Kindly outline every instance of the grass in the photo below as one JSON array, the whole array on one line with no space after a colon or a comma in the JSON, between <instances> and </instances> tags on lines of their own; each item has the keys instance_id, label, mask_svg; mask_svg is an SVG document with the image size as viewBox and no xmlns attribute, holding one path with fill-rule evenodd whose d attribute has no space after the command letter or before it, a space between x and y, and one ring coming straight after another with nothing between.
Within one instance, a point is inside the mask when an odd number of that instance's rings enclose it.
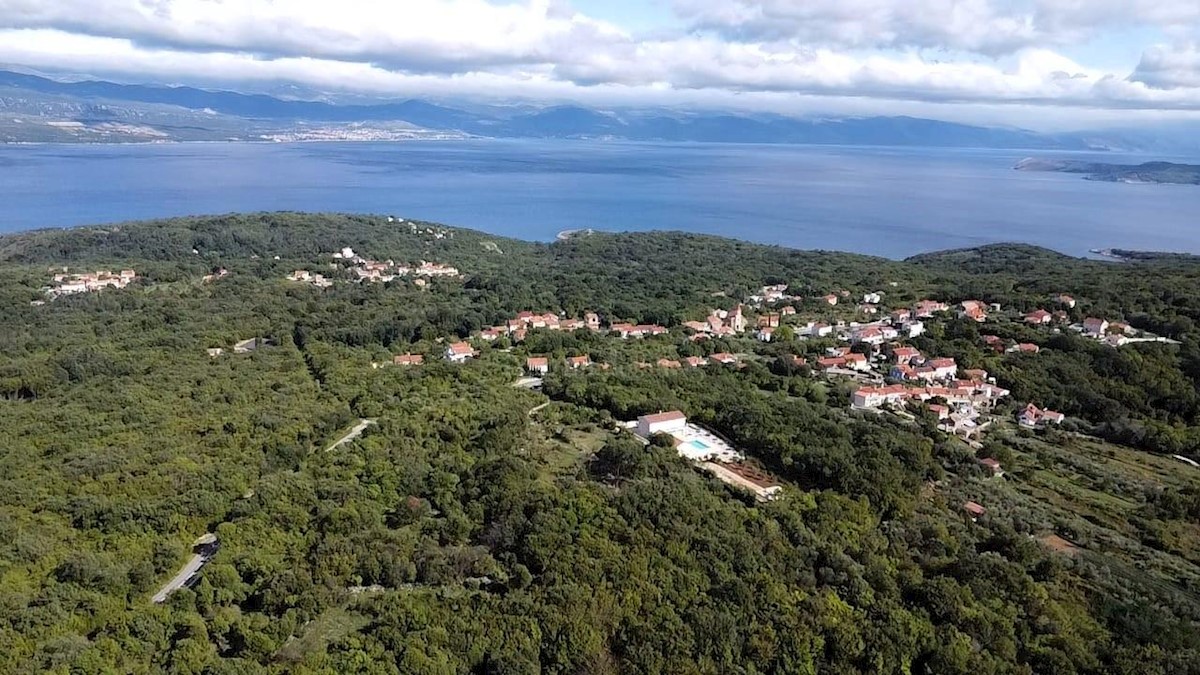
<instances>
[{"instance_id":1,"label":"grass","mask_svg":"<svg viewBox=\"0 0 1200 675\"><path fill-rule=\"evenodd\" d=\"M345 637L365 627L369 623L367 618L343 607L334 607L324 612L305 627L301 635L287 642L276 654L276 660L288 662L300 662L309 654L323 653L328 644Z\"/></svg>"}]
</instances>

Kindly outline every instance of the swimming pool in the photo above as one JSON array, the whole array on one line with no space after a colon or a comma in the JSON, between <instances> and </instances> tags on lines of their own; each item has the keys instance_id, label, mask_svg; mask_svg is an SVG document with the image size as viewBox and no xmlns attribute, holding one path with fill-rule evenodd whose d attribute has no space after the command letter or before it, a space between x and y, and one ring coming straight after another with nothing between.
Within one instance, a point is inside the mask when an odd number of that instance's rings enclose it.
<instances>
[{"instance_id":1,"label":"swimming pool","mask_svg":"<svg viewBox=\"0 0 1200 675\"><path fill-rule=\"evenodd\" d=\"M691 440L687 445L696 450L709 450L711 447L702 441L698 440Z\"/></svg>"}]
</instances>

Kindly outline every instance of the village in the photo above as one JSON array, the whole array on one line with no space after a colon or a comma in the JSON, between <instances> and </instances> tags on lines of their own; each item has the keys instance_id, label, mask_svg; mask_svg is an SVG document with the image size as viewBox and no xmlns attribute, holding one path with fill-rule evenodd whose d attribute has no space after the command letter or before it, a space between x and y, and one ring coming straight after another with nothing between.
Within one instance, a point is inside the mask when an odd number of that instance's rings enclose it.
<instances>
[{"instance_id":1,"label":"village","mask_svg":"<svg viewBox=\"0 0 1200 675\"><path fill-rule=\"evenodd\" d=\"M349 247L345 247L329 256L334 260L328 265L332 271L347 274L347 281L358 283L387 283L402 278L414 278L417 286L422 287L427 284L427 279L438 278L461 278L462 275L457 268L439 263L420 261L415 264L398 263L392 260L378 261L364 258ZM322 274L302 269L297 269L285 278L289 281L309 284L318 288L327 288L333 285L334 280ZM442 238L443 234L431 232L435 237Z\"/></svg>"},{"instance_id":2,"label":"village","mask_svg":"<svg viewBox=\"0 0 1200 675\"><path fill-rule=\"evenodd\" d=\"M1062 293L1047 300L1047 308L1024 313L974 299L951 303L922 298L909 306L885 308L883 292L864 293L861 304L852 302L845 290L804 300L787 294L787 286L767 286L728 309L710 309L704 318L684 321L674 327L630 322L588 311L577 317L552 312L522 311L500 324L484 328L466 339L445 343L437 356L455 365L479 358L488 347L508 352L525 342L533 331L584 332L623 341L676 336L658 344L721 340L744 347L742 354L724 351L615 364L598 361L589 353L571 353L558 357L530 352L525 358L522 386L537 388L550 373L613 369L614 364L643 370L689 370L713 366L740 368L764 358L752 344L819 341L822 353L790 356L790 365L824 382L854 382L845 405L858 413L889 414L913 421L918 414L931 414L939 430L979 449L985 432L1004 421L1019 429L1038 430L1063 424L1065 416L1034 401L1021 402L1015 413L997 414L998 406L1012 397L986 370L960 367L954 358L922 352L910 342L926 333L928 322L966 320L982 326L1013 322L1048 333L1071 331L1110 347L1161 339L1135 330L1122 322L1090 318L1072 324L1063 308L1074 309L1074 299ZM688 421L683 410L663 410L624 424L645 442L658 432L670 436L679 454L726 483L749 490L762 500L778 497L779 483L746 461L745 455L707 429ZM1039 346L981 332L982 346L1000 354L1038 354ZM428 354L405 353L394 356L390 365L407 367L424 365ZM994 476L1004 475L1003 467L995 459L983 458L979 463ZM838 314L811 306L833 308L849 304Z\"/></svg>"},{"instance_id":3,"label":"village","mask_svg":"<svg viewBox=\"0 0 1200 675\"><path fill-rule=\"evenodd\" d=\"M122 289L137 280L137 273L131 269L123 269L118 272L104 271L77 273L71 273L68 268L64 267L53 275L51 286L46 287L45 292L51 301L61 296L95 292L108 288Z\"/></svg>"}]
</instances>

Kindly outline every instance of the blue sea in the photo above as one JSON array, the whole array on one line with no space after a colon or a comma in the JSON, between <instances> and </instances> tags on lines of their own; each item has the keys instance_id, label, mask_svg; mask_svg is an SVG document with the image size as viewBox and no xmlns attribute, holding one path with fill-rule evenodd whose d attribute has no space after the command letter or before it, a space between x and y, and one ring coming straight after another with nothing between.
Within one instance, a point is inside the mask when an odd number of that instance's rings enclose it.
<instances>
[{"instance_id":1,"label":"blue sea","mask_svg":"<svg viewBox=\"0 0 1200 675\"><path fill-rule=\"evenodd\" d=\"M1030 155L1131 162L1176 158L1009 151L858 147L627 143L590 141L479 141L465 142L0 146L0 232L184 215L266 210L340 211L387 214L441 222L524 239L550 240L563 229L685 230L807 249L847 250L898 258L921 252L1004 241L1033 243L1074 255L1108 247L1200 253L1200 187L1114 184L1088 181L1077 175L1017 172L1011 166Z\"/></svg>"}]
</instances>

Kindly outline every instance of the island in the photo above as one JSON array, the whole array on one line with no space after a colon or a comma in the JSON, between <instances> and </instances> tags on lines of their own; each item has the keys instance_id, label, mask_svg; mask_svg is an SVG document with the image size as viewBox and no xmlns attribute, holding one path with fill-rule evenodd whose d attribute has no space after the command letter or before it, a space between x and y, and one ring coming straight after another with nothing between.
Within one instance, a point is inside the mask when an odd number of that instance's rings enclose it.
<instances>
[{"instance_id":1,"label":"island","mask_svg":"<svg viewBox=\"0 0 1200 675\"><path fill-rule=\"evenodd\" d=\"M0 646L0 673L433 673L617 675L623 673L1194 673L1200 639L1200 259L1163 256L1113 263L1013 243L931 253L904 260L790 249L681 232L603 232L537 243L389 215L256 213L25 232L0 238Z\"/></svg>"},{"instance_id":2,"label":"island","mask_svg":"<svg viewBox=\"0 0 1200 675\"><path fill-rule=\"evenodd\" d=\"M1161 184L1200 185L1200 165L1179 164L1168 162L1150 162L1134 165L1110 164L1071 160L1027 158L1015 164L1014 170L1082 174L1087 180L1136 184Z\"/></svg>"}]
</instances>

